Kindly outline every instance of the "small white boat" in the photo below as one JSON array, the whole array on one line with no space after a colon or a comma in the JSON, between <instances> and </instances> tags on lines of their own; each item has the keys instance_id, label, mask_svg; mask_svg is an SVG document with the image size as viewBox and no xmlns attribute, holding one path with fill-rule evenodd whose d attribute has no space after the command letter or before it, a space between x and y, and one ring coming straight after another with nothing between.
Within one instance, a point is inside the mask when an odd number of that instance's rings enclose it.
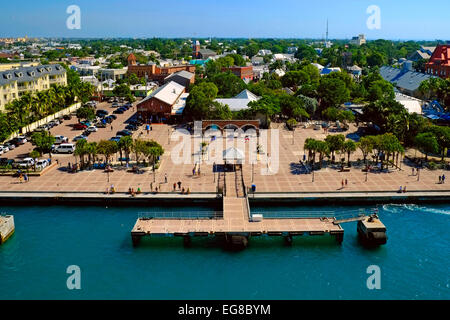
<instances>
[{"instance_id":1,"label":"small white boat","mask_svg":"<svg viewBox=\"0 0 450 320\"><path fill-rule=\"evenodd\" d=\"M14 232L15 228L14 221L14 217L11 215L0 215L0 245L8 240Z\"/></svg>"}]
</instances>

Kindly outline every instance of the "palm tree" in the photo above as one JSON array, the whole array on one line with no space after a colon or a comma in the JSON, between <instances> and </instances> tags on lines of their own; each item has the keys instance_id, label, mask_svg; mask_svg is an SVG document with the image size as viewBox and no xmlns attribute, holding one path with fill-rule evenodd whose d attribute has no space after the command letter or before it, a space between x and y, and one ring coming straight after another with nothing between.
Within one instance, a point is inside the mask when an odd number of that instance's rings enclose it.
<instances>
[{"instance_id":1,"label":"palm tree","mask_svg":"<svg viewBox=\"0 0 450 320\"><path fill-rule=\"evenodd\" d=\"M324 141L316 141L315 144L316 151L319 152L319 167L322 168L322 163L325 156L329 157L329 149L328 144Z\"/></svg>"},{"instance_id":2,"label":"palm tree","mask_svg":"<svg viewBox=\"0 0 450 320\"><path fill-rule=\"evenodd\" d=\"M125 155L126 159L129 159L129 155L132 148L133 143L133 139L129 136L124 136L122 137L121 137L118 143L119 150L120 154L121 162L122 164L122 152L125 152Z\"/></svg>"},{"instance_id":3,"label":"palm tree","mask_svg":"<svg viewBox=\"0 0 450 320\"><path fill-rule=\"evenodd\" d=\"M76 148L74 154L80 158L80 165L82 169L84 166L85 155L87 154L87 141L84 139L80 139L82 140L78 140L76 144Z\"/></svg>"},{"instance_id":4,"label":"palm tree","mask_svg":"<svg viewBox=\"0 0 450 320\"><path fill-rule=\"evenodd\" d=\"M90 142L92 143L87 143L85 147L86 152L88 155L88 164L91 165L91 161L93 163L95 162L95 158L97 154L97 143L95 142Z\"/></svg>"},{"instance_id":5,"label":"palm tree","mask_svg":"<svg viewBox=\"0 0 450 320\"><path fill-rule=\"evenodd\" d=\"M357 148L357 144L352 140L348 140L343 143L342 151L345 153L347 153L348 159L348 166L350 166L350 157L351 153L355 152Z\"/></svg>"}]
</instances>

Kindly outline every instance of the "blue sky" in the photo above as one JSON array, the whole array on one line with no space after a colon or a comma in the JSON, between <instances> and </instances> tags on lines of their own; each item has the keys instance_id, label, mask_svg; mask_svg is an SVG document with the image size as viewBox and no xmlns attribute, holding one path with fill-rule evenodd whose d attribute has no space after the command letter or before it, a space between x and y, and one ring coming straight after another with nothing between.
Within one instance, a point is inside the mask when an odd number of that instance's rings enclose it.
<instances>
[{"instance_id":1,"label":"blue sky","mask_svg":"<svg viewBox=\"0 0 450 320\"><path fill-rule=\"evenodd\" d=\"M349 38L363 32L370 39L394 39L433 40L437 39L450 40L450 0L435 0L429 3L422 0L308 0L257 0L168 0L162 1L140 0L17 0L3 2L0 7L0 37L12 36L47 37L235 37L256 38L267 37L290 38L322 38L325 34L327 17L329 21L329 38ZM81 30L69 30L66 26L67 15L66 8L73 3L81 8ZM369 16L365 10L371 5L377 5L381 11L381 30L369 30L365 24ZM432 13L426 11L432 2Z\"/></svg>"}]
</instances>

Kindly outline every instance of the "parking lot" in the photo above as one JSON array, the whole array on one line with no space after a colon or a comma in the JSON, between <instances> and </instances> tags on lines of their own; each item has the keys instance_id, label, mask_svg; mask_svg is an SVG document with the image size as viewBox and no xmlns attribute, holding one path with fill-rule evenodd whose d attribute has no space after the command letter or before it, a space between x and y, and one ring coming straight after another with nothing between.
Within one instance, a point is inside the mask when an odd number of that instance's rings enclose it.
<instances>
[{"instance_id":1,"label":"parking lot","mask_svg":"<svg viewBox=\"0 0 450 320\"><path fill-rule=\"evenodd\" d=\"M111 124L107 124L105 128L98 128L97 132L93 132L87 137L87 141L92 142L97 142L101 140L108 140L112 137L116 136L116 132L125 129L127 122L136 114L136 105L138 101L135 101L133 106L122 114L114 114L118 117ZM71 120L65 120L60 124L50 129L50 133L54 136L62 135L68 138L68 143L77 143L72 140L77 136L83 134L84 130L76 130L72 127L78 122L78 118L72 114ZM20 161L29 156L29 154L34 148L30 141L27 141L26 143L15 148L1 155L2 158L14 159L16 162ZM60 164L65 164L69 162L74 162L74 156L71 154L52 154L52 160L58 159ZM112 108L112 103L104 102L97 104L96 110L107 110L111 115L116 108ZM139 130L133 132L133 137L137 137ZM48 154L44 154L40 158L48 158Z\"/></svg>"}]
</instances>

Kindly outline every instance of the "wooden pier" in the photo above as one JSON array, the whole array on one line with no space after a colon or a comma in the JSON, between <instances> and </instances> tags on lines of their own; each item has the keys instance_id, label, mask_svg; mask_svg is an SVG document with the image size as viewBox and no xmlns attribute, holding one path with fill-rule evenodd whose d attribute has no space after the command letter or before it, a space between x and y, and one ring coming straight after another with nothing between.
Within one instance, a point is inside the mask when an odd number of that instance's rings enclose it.
<instances>
[{"instance_id":1,"label":"wooden pier","mask_svg":"<svg viewBox=\"0 0 450 320\"><path fill-rule=\"evenodd\" d=\"M291 218L265 219L261 217L254 217L250 216L248 201L241 175L241 171L237 170L236 172L228 173L223 181L225 193L223 199L223 218L200 218L196 219L172 218L138 218L134 227L131 232L133 244L137 245L143 236L179 236L184 237L187 242L190 237L205 236L224 236L228 240L234 243L239 242L245 246L251 236L284 236L290 242L293 236L310 235L323 235L328 234L334 236L338 243L342 243L344 231L340 225L334 223L336 218Z\"/></svg>"}]
</instances>

